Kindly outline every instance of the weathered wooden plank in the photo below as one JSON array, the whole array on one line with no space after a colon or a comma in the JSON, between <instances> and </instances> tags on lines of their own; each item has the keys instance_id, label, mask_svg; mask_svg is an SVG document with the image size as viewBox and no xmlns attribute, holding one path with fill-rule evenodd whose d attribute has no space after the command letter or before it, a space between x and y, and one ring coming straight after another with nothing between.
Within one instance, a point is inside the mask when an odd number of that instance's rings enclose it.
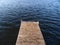
<instances>
[{"instance_id":1,"label":"weathered wooden plank","mask_svg":"<svg viewBox=\"0 0 60 45\"><path fill-rule=\"evenodd\" d=\"M29 22L22 21L21 24L20 30L19 33L17 40L16 45L45 45L45 43L40 29L38 24L40 23L38 22L31 22L27 21Z\"/></svg>"}]
</instances>

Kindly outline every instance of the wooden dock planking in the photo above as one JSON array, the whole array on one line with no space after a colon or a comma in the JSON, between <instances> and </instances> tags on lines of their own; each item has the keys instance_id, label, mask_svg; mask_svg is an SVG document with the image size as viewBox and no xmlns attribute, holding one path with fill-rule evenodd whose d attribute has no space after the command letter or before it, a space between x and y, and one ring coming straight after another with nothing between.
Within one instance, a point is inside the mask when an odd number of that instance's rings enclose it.
<instances>
[{"instance_id":1,"label":"wooden dock planking","mask_svg":"<svg viewBox=\"0 0 60 45\"><path fill-rule=\"evenodd\" d=\"M16 45L45 45L45 43L40 29L38 24L40 23L38 22L28 22L30 21L27 22L23 21L22 20L20 29L17 40Z\"/></svg>"}]
</instances>

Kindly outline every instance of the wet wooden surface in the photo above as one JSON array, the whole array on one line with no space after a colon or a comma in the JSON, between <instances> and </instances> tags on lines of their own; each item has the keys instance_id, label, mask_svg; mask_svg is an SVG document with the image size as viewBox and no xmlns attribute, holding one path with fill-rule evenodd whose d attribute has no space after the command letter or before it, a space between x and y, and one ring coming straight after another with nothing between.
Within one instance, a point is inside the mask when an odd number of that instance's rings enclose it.
<instances>
[{"instance_id":1,"label":"wet wooden surface","mask_svg":"<svg viewBox=\"0 0 60 45\"><path fill-rule=\"evenodd\" d=\"M38 24L40 23L38 22L27 22L23 21L22 20L20 29L17 40L16 45L45 45L45 43L40 29Z\"/></svg>"}]
</instances>

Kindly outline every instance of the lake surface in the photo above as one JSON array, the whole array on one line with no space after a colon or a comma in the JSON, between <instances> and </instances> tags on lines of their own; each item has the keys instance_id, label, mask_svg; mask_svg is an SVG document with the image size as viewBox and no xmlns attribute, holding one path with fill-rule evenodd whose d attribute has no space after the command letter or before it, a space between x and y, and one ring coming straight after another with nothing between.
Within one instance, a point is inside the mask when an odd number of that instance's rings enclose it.
<instances>
[{"instance_id":1,"label":"lake surface","mask_svg":"<svg viewBox=\"0 0 60 45\"><path fill-rule=\"evenodd\" d=\"M51 1L47 0L46 1L44 0L40 0L42 1L37 0L33 1L35 0L30 1L24 0L18 0L14 1L14 0L13 1L11 0L7 1L9 0L4 1L6 0L1 0L0 3L0 44L2 45L6 44L7 45L14 45L16 41L17 36L19 29L20 22L21 20L28 21L39 21L40 24L39 25L43 34L46 44L47 45L60 45L60 1L58 0L49 0Z\"/></svg>"}]
</instances>

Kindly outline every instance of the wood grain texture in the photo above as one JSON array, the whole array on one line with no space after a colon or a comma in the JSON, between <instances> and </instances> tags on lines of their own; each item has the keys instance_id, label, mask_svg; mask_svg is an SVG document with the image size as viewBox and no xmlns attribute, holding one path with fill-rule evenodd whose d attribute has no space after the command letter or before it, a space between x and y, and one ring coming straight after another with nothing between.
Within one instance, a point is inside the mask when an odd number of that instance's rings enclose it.
<instances>
[{"instance_id":1,"label":"wood grain texture","mask_svg":"<svg viewBox=\"0 0 60 45\"><path fill-rule=\"evenodd\" d=\"M40 23L38 22L27 22L23 21L22 20L20 29L17 40L16 45L45 45L45 43L40 29L38 24Z\"/></svg>"}]
</instances>

